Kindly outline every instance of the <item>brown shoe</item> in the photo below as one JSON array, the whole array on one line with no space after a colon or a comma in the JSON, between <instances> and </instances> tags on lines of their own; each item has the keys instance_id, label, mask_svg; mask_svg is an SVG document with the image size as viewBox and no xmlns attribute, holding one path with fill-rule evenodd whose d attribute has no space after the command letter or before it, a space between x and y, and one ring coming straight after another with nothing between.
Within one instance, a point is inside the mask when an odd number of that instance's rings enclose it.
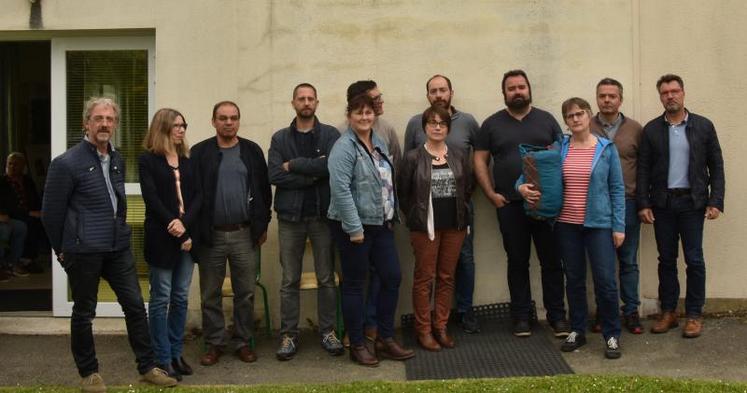
<instances>
[{"instance_id":1,"label":"brown shoe","mask_svg":"<svg viewBox=\"0 0 747 393\"><path fill-rule=\"evenodd\" d=\"M455 344L454 339L447 333L446 329L437 329L433 331L433 335L435 339L442 347L447 348L454 348Z\"/></svg>"},{"instance_id":2,"label":"brown shoe","mask_svg":"<svg viewBox=\"0 0 747 393\"><path fill-rule=\"evenodd\" d=\"M342 343L343 341L343 346L346 348L350 348L351 344L350 343L349 335L346 333L343 338Z\"/></svg>"},{"instance_id":3,"label":"brown shoe","mask_svg":"<svg viewBox=\"0 0 747 393\"><path fill-rule=\"evenodd\" d=\"M375 347L377 356L380 354L384 357L394 360L406 360L415 356L414 350L404 348L391 337L387 338L382 338L377 338Z\"/></svg>"},{"instance_id":4,"label":"brown shoe","mask_svg":"<svg viewBox=\"0 0 747 393\"><path fill-rule=\"evenodd\" d=\"M350 350L350 356L351 360L361 365L369 367L378 367L379 363L378 359L374 356L369 351L366 345L360 344L362 345L351 345Z\"/></svg>"},{"instance_id":5,"label":"brown shoe","mask_svg":"<svg viewBox=\"0 0 747 393\"><path fill-rule=\"evenodd\" d=\"M429 333L422 334L418 332L417 337L417 341L420 346L424 349L429 351L436 352L441 350L441 347L438 342L434 339L433 334Z\"/></svg>"},{"instance_id":6,"label":"brown shoe","mask_svg":"<svg viewBox=\"0 0 747 393\"><path fill-rule=\"evenodd\" d=\"M703 323L702 318L688 318L684 327L682 335L686 338L695 338L700 336L702 332L703 327Z\"/></svg>"},{"instance_id":7,"label":"brown shoe","mask_svg":"<svg viewBox=\"0 0 747 393\"><path fill-rule=\"evenodd\" d=\"M251 363L256 361L257 359L257 355L248 347L250 346L243 346L238 349L235 352L238 358L242 361L246 363Z\"/></svg>"},{"instance_id":8,"label":"brown shoe","mask_svg":"<svg viewBox=\"0 0 747 393\"><path fill-rule=\"evenodd\" d=\"M222 354L222 350L216 346L209 345L207 351L200 359L200 364L204 366L211 366L217 363Z\"/></svg>"},{"instance_id":9,"label":"brown shoe","mask_svg":"<svg viewBox=\"0 0 747 393\"><path fill-rule=\"evenodd\" d=\"M661 314L651 329L651 332L656 334L665 333L669 331L669 330L678 326L678 318L676 313L672 311L666 311L661 313Z\"/></svg>"}]
</instances>

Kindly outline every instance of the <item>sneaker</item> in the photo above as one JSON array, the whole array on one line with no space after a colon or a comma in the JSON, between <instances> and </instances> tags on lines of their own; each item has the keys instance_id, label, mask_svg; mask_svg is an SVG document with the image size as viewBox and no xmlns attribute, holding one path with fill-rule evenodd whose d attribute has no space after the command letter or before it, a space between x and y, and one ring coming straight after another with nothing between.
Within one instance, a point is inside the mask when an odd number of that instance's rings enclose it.
<instances>
[{"instance_id":1,"label":"sneaker","mask_svg":"<svg viewBox=\"0 0 747 393\"><path fill-rule=\"evenodd\" d=\"M12 267L12 271L11 272L13 276L20 277L28 277L30 273L26 270L26 268L20 265L16 265Z\"/></svg>"},{"instance_id":2,"label":"sneaker","mask_svg":"<svg viewBox=\"0 0 747 393\"><path fill-rule=\"evenodd\" d=\"M605 357L608 359L616 359L621 357L621 354L619 346L619 340L615 337L610 337L606 342Z\"/></svg>"},{"instance_id":3,"label":"sneaker","mask_svg":"<svg viewBox=\"0 0 747 393\"><path fill-rule=\"evenodd\" d=\"M634 312L634 313L624 316L624 324L630 333L635 334L641 334L644 332L643 327L640 321L640 318L638 312Z\"/></svg>"},{"instance_id":4,"label":"sneaker","mask_svg":"<svg viewBox=\"0 0 747 393\"><path fill-rule=\"evenodd\" d=\"M169 376L167 372L157 367L155 367L142 375L142 381L147 382L154 385L164 387L172 387L177 385L177 380Z\"/></svg>"},{"instance_id":5,"label":"sneaker","mask_svg":"<svg viewBox=\"0 0 747 393\"><path fill-rule=\"evenodd\" d=\"M561 351L566 352L572 352L586 344L586 340L585 335L580 334L574 331L570 332L561 346Z\"/></svg>"},{"instance_id":6,"label":"sneaker","mask_svg":"<svg viewBox=\"0 0 747 393\"><path fill-rule=\"evenodd\" d=\"M457 323L459 327L463 329L464 332L471 334L480 333L480 328L479 323L472 309L465 312L461 312L457 313Z\"/></svg>"},{"instance_id":7,"label":"sneaker","mask_svg":"<svg viewBox=\"0 0 747 393\"><path fill-rule=\"evenodd\" d=\"M570 325L567 319L564 318L556 321L551 321L549 324L553 330L555 338L563 338L568 336L570 332Z\"/></svg>"},{"instance_id":8,"label":"sneaker","mask_svg":"<svg viewBox=\"0 0 747 393\"><path fill-rule=\"evenodd\" d=\"M519 320L514 320L513 329L513 335L519 337L529 337L532 333L530 324L528 320Z\"/></svg>"},{"instance_id":9,"label":"sneaker","mask_svg":"<svg viewBox=\"0 0 747 393\"><path fill-rule=\"evenodd\" d=\"M298 338L286 334L282 336L280 346L276 353L277 359L281 361L285 361L289 360L293 358L297 352Z\"/></svg>"},{"instance_id":10,"label":"sneaker","mask_svg":"<svg viewBox=\"0 0 747 393\"><path fill-rule=\"evenodd\" d=\"M106 392L107 388L102 378L99 373L94 373L82 378L80 383L81 391L88 393L101 393Z\"/></svg>"},{"instance_id":11,"label":"sneaker","mask_svg":"<svg viewBox=\"0 0 747 393\"><path fill-rule=\"evenodd\" d=\"M338 356L343 355L345 351L344 347L342 343L336 336L334 330L322 335L321 340L321 345L323 349L333 356Z\"/></svg>"}]
</instances>

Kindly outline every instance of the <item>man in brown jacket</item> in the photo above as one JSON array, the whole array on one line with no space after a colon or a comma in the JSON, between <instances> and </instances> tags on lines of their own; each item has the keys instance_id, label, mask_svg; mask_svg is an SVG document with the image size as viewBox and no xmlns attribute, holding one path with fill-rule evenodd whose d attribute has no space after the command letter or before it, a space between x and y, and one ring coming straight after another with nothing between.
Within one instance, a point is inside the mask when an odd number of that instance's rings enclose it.
<instances>
[{"instance_id":1,"label":"man in brown jacket","mask_svg":"<svg viewBox=\"0 0 747 393\"><path fill-rule=\"evenodd\" d=\"M643 329L640 321L638 309L640 305L639 292L639 270L637 260L640 232L640 222L638 217L635 198L636 194L636 175L638 150L642 132L642 127L638 122L623 115L619 110L623 100L623 87L619 81L611 78L604 78L596 86L596 96L599 112L593 118L591 124L592 132L613 141L619 152L625 186L626 203L625 208L625 241L617 250L619 265L619 277L620 293L625 326L633 334L643 334ZM601 331L601 323L597 320L592 329Z\"/></svg>"}]
</instances>

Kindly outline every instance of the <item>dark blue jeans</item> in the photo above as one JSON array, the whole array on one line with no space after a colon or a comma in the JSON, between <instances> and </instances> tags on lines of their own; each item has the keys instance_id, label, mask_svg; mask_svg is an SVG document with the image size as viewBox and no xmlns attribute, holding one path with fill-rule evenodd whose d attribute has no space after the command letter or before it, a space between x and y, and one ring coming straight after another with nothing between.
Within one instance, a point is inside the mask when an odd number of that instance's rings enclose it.
<instances>
[{"instance_id":1,"label":"dark blue jeans","mask_svg":"<svg viewBox=\"0 0 747 393\"><path fill-rule=\"evenodd\" d=\"M362 244L357 244L350 242L349 235L343 231L339 221L330 221L332 235L340 251L342 276L342 308L345 325L352 345L360 345L364 343L363 331L364 317L362 312L364 305L364 293L370 266L375 266L375 276L379 279L380 289L376 302L377 307L376 311L378 335L383 338L389 338L394 336L394 316L397 306L401 274L397 251L392 230L385 226L364 226L364 240Z\"/></svg>"},{"instance_id":2,"label":"dark blue jeans","mask_svg":"<svg viewBox=\"0 0 747 393\"><path fill-rule=\"evenodd\" d=\"M557 321L565 318L564 300L564 280L562 266L556 251L552 227L548 221L539 221L527 217L521 201L512 201L503 207L496 210L503 239L503 245L507 255L508 263L507 271L508 283L511 299L511 314L514 319L529 320L532 299L530 285L529 269L530 247L533 240L541 268L541 277L543 292L543 302L547 313L546 317L550 321Z\"/></svg>"},{"instance_id":3,"label":"dark blue jeans","mask_svg":"<svg viewBox=\"0 0 747 393\"><path fill-rule=\"evenodd\" d=\"M471 309L473 305L473 296L475 284L475 268L473 248L474 230L475 232L474 219L474 207L471 200L469 206L467 219L468 219L469 230L463 242L455 274L455 286L456 308L457 312L465 312Z\"/></svg>"},{"instance_id":4,"label":"dark blue jeans","mask_svg":"<svg viewBox=\"0 0 747 393\"><path fill-rule=\"evenodd\" d=\"M667 208L654 208L654 227L659 257L658 273L659 277L659 297L662 311L675 311L680 293L677 266L679 239L681 238L685 258L687 282L685 304L686 315L694 317L700 316L705 302L705 286L706 272L702 246L705 208L695 209L692 200L688 194L683 196L670 196Z\"/></svg>"},{"instance_id":5,"label":"dark blue jeans","mask_svg":"<svg viewBox=\"0 0 747 393\"><path fill-rule=\"evenodd\" d=\"M124 312L129 342L135 354L139 373L144 374L155 366L154 353L151 345L148 322L132 254L129 248L121 251L98 253L64 253L63 266L67 274L74 304L71 319L71 346L74 359L81 377L85 377L98 371L98 362L96 356L92 328L92 321L95 316L99 283L102 277L108 282Z\"/></svg>"},{"instance_id":6,"label":"dark blue jeans","mask_svg":"<svg viewBox=\"0 0 747 393\"><path fill-rule=\"evenodd\" d=\"M602 330L605 340L611 337L619 337L621 332L620 318L618 310L618 294L615 273L616 258L611 229L587 228L581 225L563 223L557 222L555 226L555 233L562 260L565 268L566 280L566 291L568 300L571 326L573 331L584 334L587 325L588 309L586 284L587 260L587 252L590 262L598 313L602 323Z\"/></svg>"},{"instance_id":7,"label":"dark blue jeans","mask_svg":"<svg viewBox=\"0 0 747 393\"><path fill-rule=\"evenodd\" d=\"M637 312L640 305L639 290L639 269L637 259L637 254L639 246L640 232L640 221L637 214L636 203L634 199L626 199L625 214L625 239L623 243L617 250L617 255L619 263L619 275L620 297L623 304L622 307L623 315L627 316Z\"/></svg>"}]
</instances>

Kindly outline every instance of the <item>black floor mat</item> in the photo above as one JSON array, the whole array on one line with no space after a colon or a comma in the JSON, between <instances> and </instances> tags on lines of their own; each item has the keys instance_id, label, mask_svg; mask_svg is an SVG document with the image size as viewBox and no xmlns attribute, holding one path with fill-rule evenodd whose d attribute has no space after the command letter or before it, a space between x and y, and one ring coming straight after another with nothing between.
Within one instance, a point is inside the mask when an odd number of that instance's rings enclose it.
<instances>
[{"instance_id":1,"label":"black floor mat","mask_svg":"<svg viewBox=\"0 0 747 393\"><path fill-rule=\"evenodd\" d=\"M52 294L50 289L18 289L16 290L4 290L0 291L0 312L23 311L52 311Z\"/></svg>"},{"instance_id":2,"label":"black floor mat","mask_svg":"<svg viewBox=\"0 0 747 393\"><path fill-rule=\"evenodd\" d=\"M545 327L534 323L531 337L523 338L514 337L511 332L512 324L508 309L508 304L493 304L474 307L481 326L481 334L466 334L451 321L448 329L456 341L455 349L444 349L439 352L429 352L419 347L416 342L413 327L413 318L411 314L402 316L402 329L405 344L416 350L416 357L406 362L406 375L408 380L502 377L523 376L538 376L574 373L561 356L559 349L561 341L552 338L550 334L544 331Z\"/></svg>"}]
</instances>

